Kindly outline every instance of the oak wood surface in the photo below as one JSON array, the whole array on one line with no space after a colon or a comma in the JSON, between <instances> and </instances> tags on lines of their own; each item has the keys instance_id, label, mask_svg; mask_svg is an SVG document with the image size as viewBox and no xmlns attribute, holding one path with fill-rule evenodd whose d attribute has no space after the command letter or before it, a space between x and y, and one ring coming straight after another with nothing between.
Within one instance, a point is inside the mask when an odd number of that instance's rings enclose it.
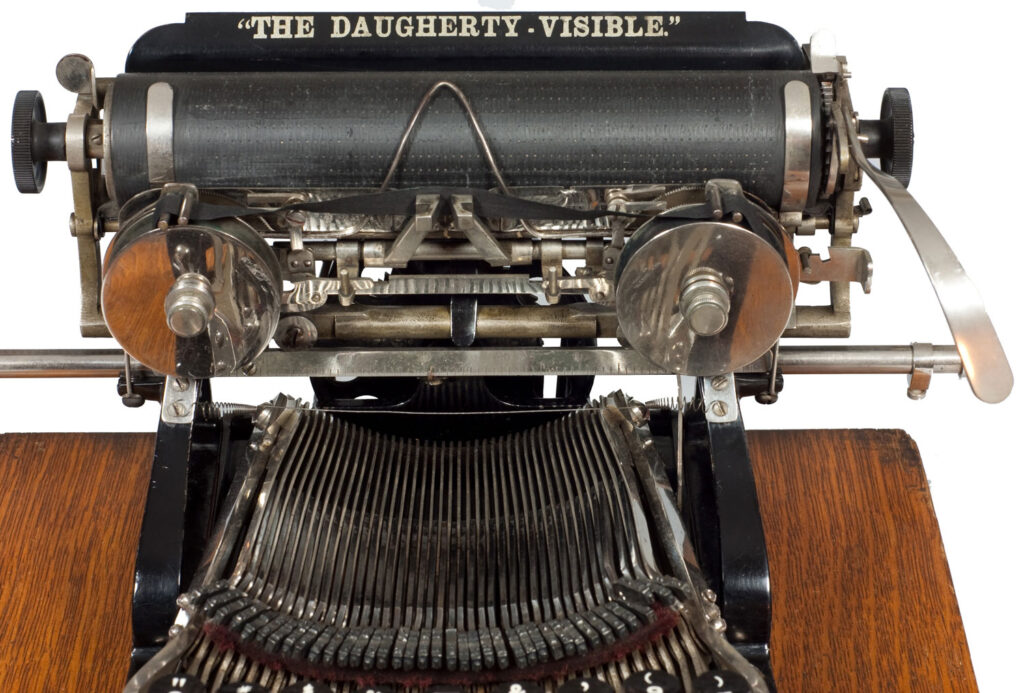
<instances>
[{"instance_id":1,"label":"oak wood surface","mask_svg":"<svg viewBox=\"0 0 1024 693\"><path fill-rule=\"evenodd\" d=\"M119 690L126 677L130 644L130 601L134 556L152 459L153 436L149 434L13 434L0 436L0 629L0 691L78 693Z\"/></svg>"},{"instance_id":2,"label":"oak wood surface","mask_svg":"<svg viewBox=\"0 0 1024 693\"><path fill-rule=\"evenodd\" d=\"M779 691L975 691L973 672L924 474L914 442L903 431L752 431L749 436L765 525L773 587L773 659ZM0 434L0 520L5 538L0 546L0 691L114 691L123 686L130 643L130 600L134 555L152 458L153 436L145 434Z\"/></svg>"},{"instance_id":3,"label":"oak wood surface","mask_svg":"<svg viewBox=\"0 0 1024 693\"><path fill-rule=\"evenodd\" d=\"M905 432L890 430L750 431L749 442L765 528L773 595L772 659L779 691L855 691L972 692L977 690L963 627L925 475L916 445Z\"/></svg>"}]
</instances>

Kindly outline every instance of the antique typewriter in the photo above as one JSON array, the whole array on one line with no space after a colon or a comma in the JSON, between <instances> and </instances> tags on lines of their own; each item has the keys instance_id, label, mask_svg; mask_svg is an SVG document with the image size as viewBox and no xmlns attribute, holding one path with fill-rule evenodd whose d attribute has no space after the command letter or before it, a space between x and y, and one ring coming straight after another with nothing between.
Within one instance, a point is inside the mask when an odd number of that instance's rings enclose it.
<instances>
[{"instance_id":1,"label":"antique typewriter","mask_svg":"<svg viewBox=\"0 0 1024 693\"><path fill-rule=\"evenodd\" d=\"M771 600L764 538L739 404L743 396L774 403L788 373L905 373L910 397L923 397L933 373L963 374L980 400L1000 402L1013 386L1010 367L978 294L934 224L907 191L914 153L911 103L906 89L887 89L877 118L861 117L851 104L846 60L819 34L802 46L782 29L732 13L630 14L433 14L195 14L142 35L117 78L98 78L88 57L68 54L57 66L58 81L78 98L65 122L48 122L39 92L19 92L12 117L12 158L19 191L40 193L50 161L68 162L74 197L71 231L79 250L82 334L116 339L124 351L2 352L0 371L23 375L108 374L128 407L160 402L156 450L135 570L131 691L470 690L647 693L774 690L769 643ZM955 344L863 347L783 344L788 338L848 338L851 284L870 292L873 260L852 238L871 205L857 196L866 175L898 213L933 284ZM313 402L282 395L259 406L218 403L211 398L212 378L263 376L311 378ZM592 391L595 375L674 374L678 386L660 401ZM825 282L827 305L802 304L799 286ZM815 234L828 239L827 258L800 243Z\"/></svg>"}]
</instances>

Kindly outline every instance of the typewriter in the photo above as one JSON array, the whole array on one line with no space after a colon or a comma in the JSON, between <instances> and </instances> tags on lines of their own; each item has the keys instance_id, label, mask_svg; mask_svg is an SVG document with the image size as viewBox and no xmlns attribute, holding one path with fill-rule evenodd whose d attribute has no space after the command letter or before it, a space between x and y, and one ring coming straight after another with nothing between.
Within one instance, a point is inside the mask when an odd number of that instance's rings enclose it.
<instances>
[{"instance_id":1,"label":"typewriter","mask_svg":"<svg viewBox=\"0 0 1024 693\"><path fill-rule=\"evenodd\" d=\"M909 397L924 397L933 374L963 374L979 399L998 403L1013 387L1009 364L980 298L936 226L907 191L913 162L913 116L906 89L886 90L876 119L859 114L851 103L846 59L820 34L803 46L783 29L732 13L211 14L152 29L137 41L118 77L98 78L88 57L68 54L57 66L57 80L77 98L65 122L50 122L38 91L19 92L12 117L12 161L19 191L40 193L50 161L68 163L74 200L70 227L79 251L82 335L115 338L124 351L2 352L0 372L22 375L111 375L126 406L159 402L156 454L136 561L129 691L454 691L648 693L774 690L770 650L771 598L767 554L740 410L741 398L774 403L788 373L890 373L907 375ZM953 344L857 347L826 342L849 337L851 284L870 292L873 260L852 240L870 205L858 195L866 176L896 211L920 257L950 327ZM283 394L258 406L214 402L210 382L216 378L310 378L312 403ZM676 390L653 402L593 390L595 375L674 374ZM827 305L802 302L801 285L828 283ZM817 234L829 240L827 258L800 242Z\"/></svg>"}]
</instances>

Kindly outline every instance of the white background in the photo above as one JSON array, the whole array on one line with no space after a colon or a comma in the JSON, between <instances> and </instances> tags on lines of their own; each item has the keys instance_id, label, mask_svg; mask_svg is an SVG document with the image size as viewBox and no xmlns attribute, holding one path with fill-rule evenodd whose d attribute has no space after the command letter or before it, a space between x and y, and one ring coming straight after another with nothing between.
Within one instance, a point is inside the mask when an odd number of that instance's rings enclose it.
<instances>
[{"instance_id":1,"label":"white background","mask_svg":"<svg viewBox=\"0 0 1024 693\"><path fill-rule=\"evenodd\" d=\"M938 3L909 8L890 2L828 3L802 2L746 9L750 18L779 24L803 42L822 27L836 34L839 53L849 56L854 102L866 117L876 117L881 94L888 85L909 87L913 101L917 139L911 190L944 232L983 295L1019 377L1024 380L1024 334L1020 323L1022 236L1018 79L1022 15L1015 6L973 2L946 9ZM912 403L904 396L905 382L900 376L790 376L779 404L767 408L747 400L744 414L749 428L904 428L917 440L926 468L981 690L1012 690L1019 679L1020 559L1024 478L1020 448L1022 385L1006 402L992 407L974 399L966 383L950 376L937 376L926 401ZM79 338L76 247L67 230L72 197L64 164L53 163L44 194L24 197L15 192L6 155L2 155L4 171L0 185L4 217L0 232L0 348L106 348L113 342ZM7 113L17 89L42 90L51 120L64 120L74 100L56 84L53 68L63 53L82 52L93 58L101 77L117 74L134 39L155 25L183 21L184 10L294 11L264 3L221 3L214 7L168 3L70 4L19 2L4 11L0 104ZM951 343L926 277L906 237L881 195L867 184L864 191L877 211L864 220L854 243L870 250L875 260L874 291L868 296L853 288L854 344ZM122 408L111 381L0 381L0 431L153 431L159 414L154 403L135 411ZM445 0L439 4L385 3L302 3L304 10L366 11L401 10L638 10L631 2L497 3L489 5ZM230 381L214 383L215 399L258 402L281 390L300 395L309 391L304 382ZM671 379L599 380L597 393L620 387L639 397L672 394ZM642 9L709 9L713 7L647 2Z\"/></svg>"}]
</instances>

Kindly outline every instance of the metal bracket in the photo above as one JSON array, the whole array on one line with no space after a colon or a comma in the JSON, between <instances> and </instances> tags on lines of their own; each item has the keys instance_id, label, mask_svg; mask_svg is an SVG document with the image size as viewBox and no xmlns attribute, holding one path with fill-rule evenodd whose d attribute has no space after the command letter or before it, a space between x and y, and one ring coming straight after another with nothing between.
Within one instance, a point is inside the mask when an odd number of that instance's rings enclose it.
<instances>
[{"instance_id":1,"label":"metal bracket","mask_svg":"<svg viewBox=\"0 0 1024 693\"><path fill-rule=\"evenodd\" d=\"M179 196L181 200L172 220L170 212L161 214L157 221L158 228L165 230L172 225L187 225L189 222L191 210L199 198L198 190L195 185L184 183L172 183L163 184L160 194L161 199L168 196Z\"/></svg>"},{"instance_id":2,"label":"metal bracket","mask_svg":"<svg viewBox=\"0 0 1024 693\"><path fill-rule=\"evenodd\" d=\"M149 86L147 93L145 123L145 133L149 183L158 184L173 182L175 178L173 145L174 141L173 88L166 82L155 82Z\"/></svg>"},{"instance_id":3,"label":"metal bracket","mask_svg":"<svg viewBox=\"0 0 1024 693\"><path fill-rule=\"evenodd\" d=\"M810 248L804 247L799 249L801 265L800 282L812 284L823 281L848 283L855 282L860 283L865 294L870 293L873 271L873 261L869 252L862 248L853 247L831 246L829 250L829 260L822 260L820 255L812 252Z\"/></svg>"},{"instance_id":4,"label":"metal bracket","mask_svg":"<svg viewBox=\"0 0 1024 693\"><path fill-rule=\"evenodd\" d=\"M412 258L416 250L427 234L435 228L441 210L440 195L432 194L430 195L417 195L416 199L414 216L408 221L392 244L384 260L385 266L404 268Z\"/></svg>"},{"instance_id":5,"label":"metal bracket","mask_svg":"<svg viewBox=\"0 0 1024 693\"><path fill-rule=\"evenodd\" d=\"M559 281L563 273L562 254L562 247L560 242L543 240L540 243L540 249L542 276L542 281L545 297L549 304L555 305L559 302L561 291Z\"/></svg>"},{"instance_id":6,"label":"metal bracket","mask_svg":"<svg viewBox=\"0 0 1024 693\"><path fill-rule=\"evenodd\" d=\"M169 376L165 378L160 420L167 424L191 424L195 415L195 409L198 398L198 381L186 378Z\"/></svg>"},{"instance_id":7,"label":"metal bracket","mask_svg":"<svg viewBox=\"0 0 1024 693\"><path fill-rule=\"evenodd\" d=\"M58 80L65 88L78 94L73 113L69 115L65 136L65 146L71 178L74 211L70 218L71 233L76 238L78 249L81 301L80 326L81 334L86 337L110 337L100 309L100 256L98 240L99 235L95 217L96 201L94 197L94 179L97 173L90 163L86 136L88 120L99 108L99 98L92 62L84 56L75 54L64 57L57 65Z\"/></svg>"},{"instance_id":8,"label":"metal bracket","mask_svg":"<svg viewBox=\"0 0 1024 693\"><path fill-rule=\"evenodd\" d=\"M811 37L808 49L811 71L816 74L838 74L841 68L837 55L835 37L830 31L821 30L814 33Z\"/></svg>"},{"instance_id":9,"label":"metal bracket","mask_svg":"<svg viewBox=\"0 0 1024 693\"><path fill-rule=\"evenodd\" d=\"M792 80L784 86L785 120L784 183L780 212L789 212L802 210L806 207L809 193L811 164L811 157L813 146L813 116L810 93L807 84L799 80Z\"/></svg>"},{"instance_id":10,"label":"metal bracket","mask_svg":"<svg viewBox=\"0 0 1024 693\"><path fill-rule=\"evenodd\" d=\"M913 400L922 400L926 395L930 384L933 371L934 355L934 348L931 343L911 343L912 361L912 370L908 377L907 396Z\"/></svg>"},{"instance_id":11,"label":"metal bracket","mask_svg":"<svg viewBox=\"0 0 1024 693\"><path fill-rule=\"evenodd\" d=\"M507 266L511 264L511 260L502 247L494 238L490 231L476 215L472 195L451 195L451 203L456 221L457 228L464 233L467 239L478 251L486 262L492 266Z\"/></svg>"},{"instance_id":12,"label":"metal bracket","mask_svg":"<svg viewBox=\"0 0 1024 693\"><path fill-rule=\"evenodd\" d=\"M701 378L701 391L703 396L705 417L709 423L731 423L737 421L739 417L739 408L734 375L730 373L723 375Z\"/></svg>"},{"instance_id":13,"label":"metal bracket","mask_svg":"<svg viewBox=\"0 0 1024 693\"><path fill-rule=\"evenodd\" d=\"M359 278L361 253L359 243L350 241L338 241L335 245L335 257L336 275L339 282L339 286L337 294L339 303L343 306L349 306L353 303L356 292L354 282Z\"/></svg>"}]
</instances>

